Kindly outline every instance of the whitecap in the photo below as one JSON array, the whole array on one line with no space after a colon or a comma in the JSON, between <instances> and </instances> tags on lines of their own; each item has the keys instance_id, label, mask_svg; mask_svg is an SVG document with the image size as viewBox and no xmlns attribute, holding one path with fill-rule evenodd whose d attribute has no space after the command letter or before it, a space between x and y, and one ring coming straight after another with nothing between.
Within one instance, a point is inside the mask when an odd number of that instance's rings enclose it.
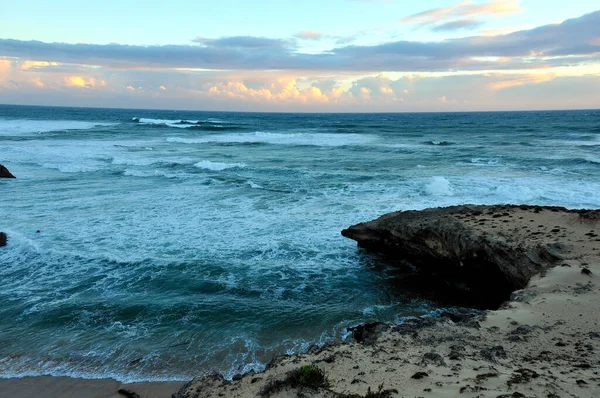
<instances>
[{"instance_id":1,"label":"whitecap","mask_svg":"<svg viewBox=\"0 0 600 398\"><path fill-rule=\"evenodd\" d=\"M443 177L437 176L436 177L432 177L431 181L426 185L425 190L428 195L437 196L452 196L454 193L454 191L450 182L450 181Z\"/></svg>"},{"instance_id":2,"label":"whitecap","mask_svg":"<svg viewBox=\"0 0 600 398\"><path fill-rule=\"evenodd\" d=\"M119 123L92 122L82 121L58 120L32 120L22 119L6 120L0 119L0 135L6 135L37 134L56 131L75 130L88 130L96 127L117 125Z\"/></svg>"},{"instance_id":3,"label":"whitecap","mask_svg":"<svg viewBox=\"0 0 600 398\"><path fill-rule=\"evenodd\" d=\"M215 162L204 160L193 165L198 168L205 169L213 171L222 171L226 169L235 168L242 168L246 167L246 164L240 163L227 163Z\"/></svg>"}]
</instances>

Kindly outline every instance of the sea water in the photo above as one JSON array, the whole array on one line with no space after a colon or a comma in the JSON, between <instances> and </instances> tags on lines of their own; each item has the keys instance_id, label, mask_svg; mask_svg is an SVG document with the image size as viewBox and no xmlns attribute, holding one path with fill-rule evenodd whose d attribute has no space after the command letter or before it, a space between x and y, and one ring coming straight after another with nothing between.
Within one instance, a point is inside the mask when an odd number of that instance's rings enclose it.
<instances>
[{"instance_id":1,"label":"sea water","mask_svg":"<svg viewBox=\"0 0 600 398\"><path fill-rule=\"evenodd\" d=\"M218 371L228 375L262 368L274 355L303 351L313 344L343 339L349 326L368 321L397 322L404 317L431 313L441 305L396 288L393 275L339 233L341 229L391 211L461 204L523 203L584 208L600 208L600 111L484 113L380 114L263 114L0 106L0 159L18 179L0 180L0 230L9 234L8 246L0 249L0 378L33 375L66 375L92 378L113 377L123 381L184 380L205 372Z\"/></svg>"}]
</instances>

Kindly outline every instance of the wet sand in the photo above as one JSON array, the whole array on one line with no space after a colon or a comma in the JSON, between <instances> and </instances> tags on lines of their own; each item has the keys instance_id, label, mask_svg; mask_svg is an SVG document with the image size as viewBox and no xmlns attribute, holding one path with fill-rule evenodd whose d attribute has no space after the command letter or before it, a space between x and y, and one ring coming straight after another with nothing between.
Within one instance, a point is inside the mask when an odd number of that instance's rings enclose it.
<instances>
[{"instance_id":1,"label":"wet sand","mask_svg":"<svg viewBox=\"0 0 600 398\"><path fill-rule=\"evenodd\" d=\"M11 379L0 379L0 398L124 398L128 396L118 393L119 389L126 389L136 393L143 398L171 398L172 394L178 390L183 383L179 382L155 382L124 384L112 379L103 379L91 380L63 377L40 376L42 377L30 377Z\"/></svg>"}]
</instances>

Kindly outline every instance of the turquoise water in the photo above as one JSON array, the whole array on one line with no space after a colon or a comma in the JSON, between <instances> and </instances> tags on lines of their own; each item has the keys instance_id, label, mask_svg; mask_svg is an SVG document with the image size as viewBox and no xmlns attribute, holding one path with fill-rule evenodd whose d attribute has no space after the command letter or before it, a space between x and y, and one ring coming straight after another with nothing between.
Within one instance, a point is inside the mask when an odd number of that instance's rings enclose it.
<instances>
[{"instance_id":1,"label":"turquoise water","mask_svg":"<svg viewBox=\"0 0 600 398\"><path fill-rule=\"evenodd\" d=\"M523 203L600 208L600 111L442 114L366 114L328 115L216 113L0 106L0 159L18 179L0 181L0 230L9 233L9 246L0 249L0 377L48 374L87 377L113 377L125 381L186 379L215 369L229 375L263 367L275 353L298 352L315 343L344 338L348 325L374 320L391 321L436 310L439 305L394 288L393 276L340 235L340 229L390 211L467 203Z\"/></svg>"}]
</instances>

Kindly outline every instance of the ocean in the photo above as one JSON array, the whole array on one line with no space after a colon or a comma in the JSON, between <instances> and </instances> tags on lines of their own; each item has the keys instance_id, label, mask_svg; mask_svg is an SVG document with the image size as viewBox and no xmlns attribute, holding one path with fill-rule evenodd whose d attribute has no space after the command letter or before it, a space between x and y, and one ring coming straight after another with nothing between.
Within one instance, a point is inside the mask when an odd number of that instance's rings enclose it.
<instances>
[{"instance_id":1,"label":"ocean","mask_svg":"<svg viewBox=\"0 0 600 398\"><path fill-rule=\"evenodd\" d=\"M0 180L0 230L9 234L8 246L0 249L0 378L45 375L97 378L112 377L121 381L184 380L215 370L228 375L262 369L275 354L297 353L327 341L345 339L348 327L367 321L399 322L407 317L436 313L443 304L397 288L394 273L340 234L341 229L392 211L462 204L531 204L600 209L600 111L385 114L273 114L0 106L0 160L18 179Z\"/></svg>"}]
</instances>

